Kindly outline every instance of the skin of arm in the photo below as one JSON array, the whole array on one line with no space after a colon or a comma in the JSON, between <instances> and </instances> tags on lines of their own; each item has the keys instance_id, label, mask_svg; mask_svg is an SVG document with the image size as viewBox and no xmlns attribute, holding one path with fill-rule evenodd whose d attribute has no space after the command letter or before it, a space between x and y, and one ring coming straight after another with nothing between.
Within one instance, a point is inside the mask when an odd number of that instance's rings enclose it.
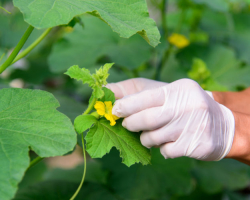
<instances>
[{"instance_id":1,"label":"skin of arm","mask_svg":"<svg viewBox=\"0 0 250 200\"><path fill-rule=\"evenodd\" d=\"M234 116L235 120L235 132L234 139L231 150L230 151L226 158L232 158L244 163L250 165L250 110L250 88L240 92L212 92L215 100L216 101L221 104L225 106L231 110Z\"/></svg>"}]
</instances>

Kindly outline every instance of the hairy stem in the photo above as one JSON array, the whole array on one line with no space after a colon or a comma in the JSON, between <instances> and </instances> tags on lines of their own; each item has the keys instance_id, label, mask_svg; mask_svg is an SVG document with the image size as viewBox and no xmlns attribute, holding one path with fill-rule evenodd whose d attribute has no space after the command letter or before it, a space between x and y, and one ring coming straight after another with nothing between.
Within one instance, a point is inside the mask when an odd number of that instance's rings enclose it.
<instances>
[{"instance_id":1,"label":"hairy stem","mask_svg":"<svg viewBox=\"0 0 250 200\"><path fill-rule=\"evenodd\" d=\"M11 64L13 64L24 57L34 49L45 37L49 34L52 29L53 28L49 28L45 30L39 38L38 38L28 47L18 55L17 56L13 61Z\"/></svg>"},{"instance_id":2,"label":"hairy stem","mask_svg":"<svg viewBox=\"0 0 250 200\"><path fill-rule=\"evenodd\" d=\"M84 141L83 137L83 133L81 134L82 142L83 151L84 159L84 170L82 179L80 184L78 188L74 194L70 199L70 200L74 200L75 198L78 194L81 189L84 182L85 177L86 173L86 155Z\"/></svg>"},{"instance_id":3,"label":"hairy stem","mask_svg":"<svg viewBox=\"0 0 250 200\"><path fill-rule=\"evenodd\" d=\"M10 56L8 58L0 67L0 74L9 66L10 66L13 61L16 57L19 52L27 40L34 29L34 27L33 26L29 26L24 34L15 48L12 52Z\"/></svg>"},{"instance_id":4,"label":"hairy stem","mask_svg":"<svg viewBox=\"0 0 250 200\"><path fill-rule=\"evenodd\" d=\"M93 99L90 103L88 107L83 114L88 114L93 108L97 99L95 98L93 98Z\"/></svg>"},{"instance_id":5,"label":"hairy stem","mask_svg":"<svg viewBox=\"0 0 250 200\"><path fill-rule=\"evenodd\" d=\"M39 156L37 157L31 161L29 166L28 169L29 169L44 159L45 158L43 158Z\"/></svg>"}]
</instances>

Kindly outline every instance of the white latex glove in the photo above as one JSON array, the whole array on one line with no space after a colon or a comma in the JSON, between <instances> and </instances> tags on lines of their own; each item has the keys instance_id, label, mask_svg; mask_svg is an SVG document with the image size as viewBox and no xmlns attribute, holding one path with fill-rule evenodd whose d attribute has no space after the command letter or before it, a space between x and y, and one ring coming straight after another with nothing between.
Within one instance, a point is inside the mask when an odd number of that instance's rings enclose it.
<instances>
[{"instance_id":1,"label":"white latex glove","mask_svg":"<svg viewBox=\"0 0 250 200\"><path fill-rule=\"evenodd\" d=\"M162 154L165 158L172 158L186 156L201 160L205 160L209 161L222 159L228 154L231 148L234 136L235 126L234 116L229 109L215 101L210 93L205 91L194 81L187 79L182 79L169 84L143 79L133 79L114 84L109 84L107 87L113 91L120 100L117 100L113 108L113 114L119 117L124 117L123 126L129 130L136 132L143 131L141 135L141 143L148 148L155 146L159 146Z\"/></svg>"}]
</instances>

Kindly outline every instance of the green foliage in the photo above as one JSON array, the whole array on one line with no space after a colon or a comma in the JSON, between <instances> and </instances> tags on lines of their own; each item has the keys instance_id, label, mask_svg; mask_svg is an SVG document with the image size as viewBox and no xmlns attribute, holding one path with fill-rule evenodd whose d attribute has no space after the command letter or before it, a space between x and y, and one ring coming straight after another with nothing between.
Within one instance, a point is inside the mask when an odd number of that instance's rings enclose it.
<instances>
[{"instance_id":1,"label":"green foliage","mask_svg":"<svg viewBox=\"0 0 250 200\"><path fill-rule=\"evenodd\" d=\"M127 0L123 0L122 2L118 0L104 1L80 0L73 3L69 0L62 1L38 0L33 1L31 4L29 0L17 1L19 0L14 0L14 5L19 8L24 15L25 21L37 28L47 28L69 23L73 17L80 15L84 13L89 13L101 19L107 23L115 32L119 33L121 37L125 37L126 38L130 37L136 33L139 33L147 42L153 46L155 46L159 43L160 35L154 21L148 16L147 6L145 0L135 0L131 1ZM119 8L123 7L123 9Z\"/></svg>"},{"instance_id":2,"label":"green foliage","mask_svg":"<svg viewBox=\"0 0 250 200\"><path fill-rule=\"evenodd\" d=\"M91 127L91 126L97 122L97 118L95 116L88 114L84 114L79 116L75 119L74 124L76 131L80 134L82 133Z\"/></svg>"},{"instance_id":3,"label":"green foliage","mask_svg":"<svg viewBox=\"0 0 250 200\"><path fill-rule=\"evenodd\" d=\"M129 68L130 69L134 69L141 65L145 62L150 59L150 53L152 49L142 38L137 35L133 36L129 39L120 38L117 34L112 31L109 26L102 21L94 17L88 16L83 16L82 20L84 24L84 28L78 25L77 24L73 32L67 34L53 46L52 52L49 58L49 63L50 67L53 72L62 72L68 69L69 66L77 64L82 67L87 68L91 68L95 67L97 60L104 56L108 56L112 62L114 62L118 65Z\"/></svg>"},{"instance_id":4,"label":"green foliage","mask_svg":"<svg viewBox=\"0 0 250 200\"><path fill-rule=\"evenodd\" d=\"M197 177L198 183L202 190L208 193L215 193L221 191L222 189L235 190L245 187L248 183L248 179L247 174L248 167L244 164L228 159L215 163L210 163L198 161L197 168L195 172L195 174Z\"/></svg>"},{"instance_id":5,"label":"green foliage","mask_svg":"<svg viewBox=\"0 0 250 200\"><path fill-rule=\"evenodd\" d=\"M1 162L0 187L1 185L0 195L3 200L12 198L17 188L17 183L21 180L26 169L29 165L29 161L28 152L30 148L42 157L48 157L62 155L73 149L76 143L76 136L73 127L68 118L55 109L60 105L53 96L47 92L36 90L12 89L2 89L0 92L1 99L0 110L0 117L2 121L0 127L1 131L0 138L2 151L0 151Z\"/></svg>"},{"instance_id":6,"label":"green foliage","mask_svg":"<svg viewBox=\"0 0 250 200\"><path fill-rule=\"evenodd\" d=\"M149 164L151 159L150 152L147 148L143 147L140 142L140 135L137 133L132 133L124 128L122 126L122 120L118 120L116 126L111 126L107 120L102 118L97 122L90 129L85 138L86 142L86 149L92 158L100 158L110 151L113 146L114 146L120 151L120 155L123 159L123 163L129 166L137 162L141 162L144 166L145 165Z\"/></svg>"},{"instance_id":7,"label":"green foliage","mask_svg":"<svg viewBox=\"0 0 250 200\"><path fill-rule=\"evenodd\" d=\"M0 177L0 200L11 199L19 187L14 199L70 199L77 188L84 170L83 164L71 169L51 169L46 166L47 159L27 170L29 163L36 155L48 157L70 153L76 143L76 134L69 119L57 111L62 112L71 119L79 136L84 133L88 152L85 183L76 199L140 200L197 199L221 199L240 200L247 199L245 193L249 191L247 187L250 179L249 167L234 160L224 160L217 162L202 162L187 158L164 159L157 149L148 150L140 144L139 133L132 133L121 127L122 119L118 120L116 126L110 126L109 122L95 112L91 113L95 100L115 102L114 94L102 85L136 77L156 78L155 73L161 74L161 81L169 82L188 77L194 79L206 90L229 91L241 90L250 86L250 35L249 0L219 0L215 1L201 0L148 0L121 0L102 1L80 0L76 1L64 0L59 1L41 0L14 0L14 8L11 0L1 0L0 6L12 13L10 15L0 8L0 66L4 63L10 52L16 45L30 24L38 28L54 27L48 36L28 56L8 68L0 77L1 100L0 107L1 128L0 145L1 170ZM190 45L182 50L169 45L167 39L173 32L185 35L190 41ZM22 50L26 48L36 40L44 30L34 30ZM28 89L2 89L21 81ZM154 21L148 16L148 10L156 22L162 35L161 44L154 48L159 42L160 36ZM73 78L87 84L83 85L62 74L71 66L67 73ZM53 96L47 92L33 89L40 89L52 92L62 105L56 110L59 105ZM117 63L110 69L110 64L97 71L97 67L112 62ZM86 88L88 83L94 91L91 97L91 89ZM165 12L163 5L167 2ZM89 114L82 114L85 110Z\"/></svg>"},{"instance_id":8,"label":"green foliage","mask_svg":"<svg viewBox=\"0 0 250 200\"><path fill-rule=\"evenodd\" d=\"M114 104L116 99L115 100L115 96L113 92L109 89L105 87L103 88L104 94L104 96L99 100L103 102L106 101L111 101L112 103L113 104Z\"/></svg>"},{"instance_id":9,"label":"green foliage","mask_svg":"<svg viewBox=\"0 0 250 200\"><path fill-rule=\"evenodd\" d=\"M104 95L104 91L102 90L102 86L107 84L107 82L106 80L108 77L109 76L108 71L111 67L114 64L112 63L110 64L106 64L98 70L96 70L96 73L91 75L88 69L83 68L79 68L79 66L75 65L69 68L67 72L65 74L69 75L70 77L75 79L79 81L80 79L83 83L84 84L88 84L93 90L93 97L96 98L102 98Z\"/></svg>"},{"instance_id":10,"label":"green foliage","mask_svg":"<svg viewBox=\"0 0 250 200\"><path fill-rule=\"evenodd\" d=\"M206 64L200 59L196 58L194 58L192 68L189 72L188 75L190 78L198 81L199 84L200 82L206 80L209 76L210 78L210 72L207 68Z\"/></svg>"},{"instance_id":11,"label":"green foliage","mask_svg":"<svg viewBox=\"0 0 250 200\"><path fill-rule=\"evenodd\" d=\"M72 194L75 190L77 188L77 184L75 183L70 182L66 181L45 181L34 185L21 190L17 193L15 198L13 200L33 199L40 200L56 200L54 199L66 200L70 199ZM100 198L104 200L119 200L119 198L117 198L106 188L103 186L104 185L91 183L86 185L85 186L80 192L76 199L77 200L82 200L80 199L89 200L99 200Z\"/></svg>"}]
</instances>

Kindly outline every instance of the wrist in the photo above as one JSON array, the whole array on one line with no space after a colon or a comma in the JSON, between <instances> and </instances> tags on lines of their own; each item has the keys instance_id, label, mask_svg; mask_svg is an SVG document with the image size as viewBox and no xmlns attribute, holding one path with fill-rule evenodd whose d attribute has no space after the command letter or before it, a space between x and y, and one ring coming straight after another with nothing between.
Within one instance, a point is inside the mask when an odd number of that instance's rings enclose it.
<instances>
[{"instance_id":1,"label":"wrist","mask_svg":"<svg viewBox=\"0 0 250 200\"><path fill-rule=\"evenodd\" d=\"M225 104L226 100L225 102L226 97L225 99L226 93L227 92L221 92L213 91L212 93L214 100L223 105L226 106Z\"/></svg>"},{"instance_id":2,"label":"wrist","mask_svg":"<svg viewBox=\"0 0 250 200\"><path fill-rule=\"evenodd\" d=\"M248 163L250 159L250 134L249 127L248 127L250 123L250 116L242 113L236 112L232 112L234 116L235 122L235 131L234 138L231 149L226 157L227 158L232 158L238 160L242 162Z\"/></svg>"}]
</instances>

